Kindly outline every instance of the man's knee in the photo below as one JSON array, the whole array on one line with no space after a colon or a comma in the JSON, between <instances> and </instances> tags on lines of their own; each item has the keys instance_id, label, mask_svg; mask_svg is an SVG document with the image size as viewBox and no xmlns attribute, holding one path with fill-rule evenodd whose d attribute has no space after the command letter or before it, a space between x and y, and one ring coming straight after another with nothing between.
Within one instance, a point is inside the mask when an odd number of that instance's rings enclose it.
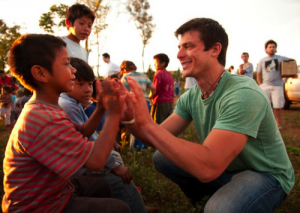
<instances>
[{"instance_id":1,"label":"man's knee","mask_svg":"<svg viewBox=\"0 0 300 213\"><path fill-rule=\"evenodd\" d=\"M168 167L169 161L164 155L157 150L153 155L152 160L155 167L157 171L159 171L161 173Z\"/></svg>"}]
</instances>

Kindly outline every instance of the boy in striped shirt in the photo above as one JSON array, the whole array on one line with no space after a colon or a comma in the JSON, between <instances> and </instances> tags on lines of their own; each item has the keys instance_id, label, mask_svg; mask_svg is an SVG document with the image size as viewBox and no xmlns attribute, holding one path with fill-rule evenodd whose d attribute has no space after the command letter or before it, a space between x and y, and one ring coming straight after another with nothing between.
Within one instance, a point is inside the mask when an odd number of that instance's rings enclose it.
<instances>
[{"instance_id":1,"label":"boy in striped shirt","mask_svg":"<svg viewBox=\"0 0 300 213\"><path fill-rule=\"evenodd\" d=\"M98 84L99 89L98 104L94 113L86 123L80 124L71 121L64 111L58 104L59 93L72 91L76 70L70 64L70 60L66 45L62 39L49 35L28 34L22 36L15 41L10 51L9 63L12 72L27 89L33 91L33 96L25 106L11 134L6 148L3 166L4 174L4 188L5 194L2 201L2 212L126 212L130 212L129 208L123 201L106 197L111 197L111 190L107 182L103 179L90 177L70 177L82 166L91 170L99 171L103 168L113 146L121 115L121 107L126 96L125 91L121 93L124 87L114 81ZM105 110L107 115L102 134L94 142L88 141L88 137L94 132Z\"/></svg>"}]
</instances>

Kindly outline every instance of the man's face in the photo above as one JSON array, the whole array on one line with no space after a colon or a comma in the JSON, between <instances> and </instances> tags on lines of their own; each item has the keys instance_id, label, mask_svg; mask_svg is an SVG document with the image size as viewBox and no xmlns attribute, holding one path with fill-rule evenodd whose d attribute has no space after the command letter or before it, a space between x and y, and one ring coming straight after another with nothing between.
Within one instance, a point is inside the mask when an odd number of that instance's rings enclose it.
<instances>
[{"instance_id":1,"label":"man's face","mask_svg":"<svg viewBox=\"0 0 300 213\"><path fill-rule=\"evenodd\" d=\"M75 20L74 23L75 24L70 23L69 32L80 41L83 40L85 40L90 35L93 23L92 20L85 16L82 16L82 17Z\"/></svg>"},{"instance_id":2,"label":"man's face","mask_svg":"<svg viewBox=\"0 0 300 213\"><path fill-rule=\"evenodd\" d=\"M199 33L198 31L193 30L191 31L186 32L181 36L179 44L179 50L177 56L182 66L183 70L183 74L182 76L183 78L188 77L195 77L199 74L204 72L209 69L210 50L206 51L204 51L205 46L204 45L203 41L200 40Z\"/></svg>"},{"instance_id":3,"label":"man's face","mask_svg":"<svg viewBox=\"0 0 300 213\"><path fill-rule=\"evenodd\" d=\"M105 63L109 63L110 59L110 58L107 57L106 59L103 55L103 60Z\"/></svg>"},{"instance_id":4,"label":"man's face","mask_svg":"<svg viewBox=\"0 0 300 213\"><path fill-rule=\"evenodd\" d=\"M49 82L56 91L57 89L57 93L67 92L72 90L73 89L76 70L75 68L71 66L70 61L69 55L67 50L64 46L61 50L57 51L55 60L54 61L52 67L52 74L50 75L48 80Z\"/></svg>"},{"instance_id":5,"label":"man's face","mask_svg":"<svg viewBox=\"0 0 300 213\"><path fill-rule=\"evenodd\" d=\"M0 73L0 78L3 79L5 78L5 74L4 73Z\"/></svg>"},{"instance_id":6,"label":"man's face","mask_svg":"<svg viewBox=\"0 0 300 213\"><path fill-rule=\"evenodd\" d=\"M74 87L72 91L67 93L70 97L74 99L79 103L84 103L89 101L92 95L93 91L93 86L92 88L93 82L94 81L80 81L76 79L75 78L74 84L75 82Z\"/></svg>"},{"instance_id":7,"label":"man's face","mask_svg":"<svg viewBox=\"0 0 300 213\"><path fill-rule=\"evenodd\" d=\"M241 57L245 64L246 63L247 63L249 58L248 54L242 54L242 56Z\"/></svg>"},{"instance_id":8,"label":"man's face","mask_svg":"<svg viewBox=\"0 0 300 213\"><path fill-rule=\"evenodd\" d=\"M276 49L277 49L275 44L271 44L273 43L269 44L268 44L267 48L265 50L268 55L272 56L276 53Z\"/></svg>"},{"instance_id":9,"label":"man's face","mask_svg":"<svg viewBox=\"0 0 300 213\"><path fill-rule=\"evenodd\" d=\"M154 60L154 66L157 71L160 70L166 69L164 67L165 62L164 64L164 62L160 62L160 60L156 58Z\"/></svg>"}]
</instances>

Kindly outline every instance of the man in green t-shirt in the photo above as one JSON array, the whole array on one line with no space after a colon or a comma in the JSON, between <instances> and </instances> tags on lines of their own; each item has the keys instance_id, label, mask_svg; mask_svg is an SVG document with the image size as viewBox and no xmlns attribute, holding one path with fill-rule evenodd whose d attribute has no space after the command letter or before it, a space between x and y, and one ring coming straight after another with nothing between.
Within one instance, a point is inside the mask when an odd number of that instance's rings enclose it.
<instances>
[{"instance_id":1,"label":"man in green t-shirt","mask_svg":"<svg viewBox=\"0 0 300 213\"><path fill-rule=\"evenodd\" d=\"M147 108L143 98L143 93L136 82L132 78L128 80L133 93L129 94L132 104L126 103L129 109L134 108L134 115L127 113L128 120L126 125L135 136L146 144L151 145L158 149L152 158L156 169L177 184L191 201L194 206L201 201L204 196L210 196L203 212L260 212L264 213L273 211L284 201L294 184L294 171L275 121L268 99L253 79L231 74L224 70L228 43L228 37L222 26L214 20L205 18L195 18L184 24L176 30L175 35L180 36L179 49L177 56L183 68L183 77L194 77L197 81L197 85L181 96L177 102L174 113L160 125L155 124L148 114ZM197 144L176 137L187 128L193 120L201 144ZM135 120L130 120L134 116Z\"/></svg>"}]
</instances>

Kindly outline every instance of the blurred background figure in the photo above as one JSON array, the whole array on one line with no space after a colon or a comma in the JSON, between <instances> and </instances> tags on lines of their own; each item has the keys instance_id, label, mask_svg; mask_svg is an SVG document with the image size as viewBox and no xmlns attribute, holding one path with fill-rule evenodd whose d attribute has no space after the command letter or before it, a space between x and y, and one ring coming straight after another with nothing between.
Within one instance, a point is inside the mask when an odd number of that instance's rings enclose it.
<instances>
[{"instance_id":1,"label":"blurred background figure","mask_svg":"<svg viewBox=\"0 0 300 213\"><path fill-rule=\"evenodd\" d=\"M174 82L174 83L175 96L178 98L180 93L180 89L181 83L179 78L177 78Z\"/></svg>"},{"instance_id":2,"label":"blurred background figure","mask_svg":"<svg viewBox=\"0 0 300 213\"><path fill-rule=\"evenodd\" d=\"M191 88L197 84L196 79L192 77L186 77L185 80L185 86L184 87L186 93L190 88Z\"/></svg>"},{"instance_id":3,"label":"blurred background figure","mask_svg":"<svg viewBox=\"0 0 300 213\"><path fill-rule=\"evenodd\" d=\"M233 65L229 67L228 71L232 74L233 74L237 75L237 71L235 69L234 71L234 66Z\"/></svg>"},{"instance_id":4,"label":"blurred background figure","mask_svg":"<svg viewBox=\"0 0 300 213\"><path fill-rule=\"evenodd\" d=\"M110 59L110 55L108 53L104 53L103 55L102 53L103 59L103 60L106 64L107 62L107 67L104 73L104 79L105 79L109 76L113 74L116 74L120 72L120 68L117 64L113 63Z\"/></svg>"},{"instance_id":5,"label":"blurred background figure","mask_svg":"<svg viewBox=\"0 0 300 213\"><path fill-rule=\"evenodd\" d=\"M147 89L150 89L151 94L154 94L156 91L156 87L152 83L148 77L142 73L136 72L137 68L135 64L131 61L128 61L124 60L121 64L120 69L122 73L124 73L122 78L121 81L128 91L130 91L130 88L128 84L128 77L130 77L137 81L138 83L141 87L144 94L145 100L147 103L148 109L150 114L150 99L147 93ZM135 148L139 151L144 148L145 148L149 147L147 146L143 143L135 139L135 141L133 135L131 135L130 138L130 147Z\"/></svg>"}]
</instances>

